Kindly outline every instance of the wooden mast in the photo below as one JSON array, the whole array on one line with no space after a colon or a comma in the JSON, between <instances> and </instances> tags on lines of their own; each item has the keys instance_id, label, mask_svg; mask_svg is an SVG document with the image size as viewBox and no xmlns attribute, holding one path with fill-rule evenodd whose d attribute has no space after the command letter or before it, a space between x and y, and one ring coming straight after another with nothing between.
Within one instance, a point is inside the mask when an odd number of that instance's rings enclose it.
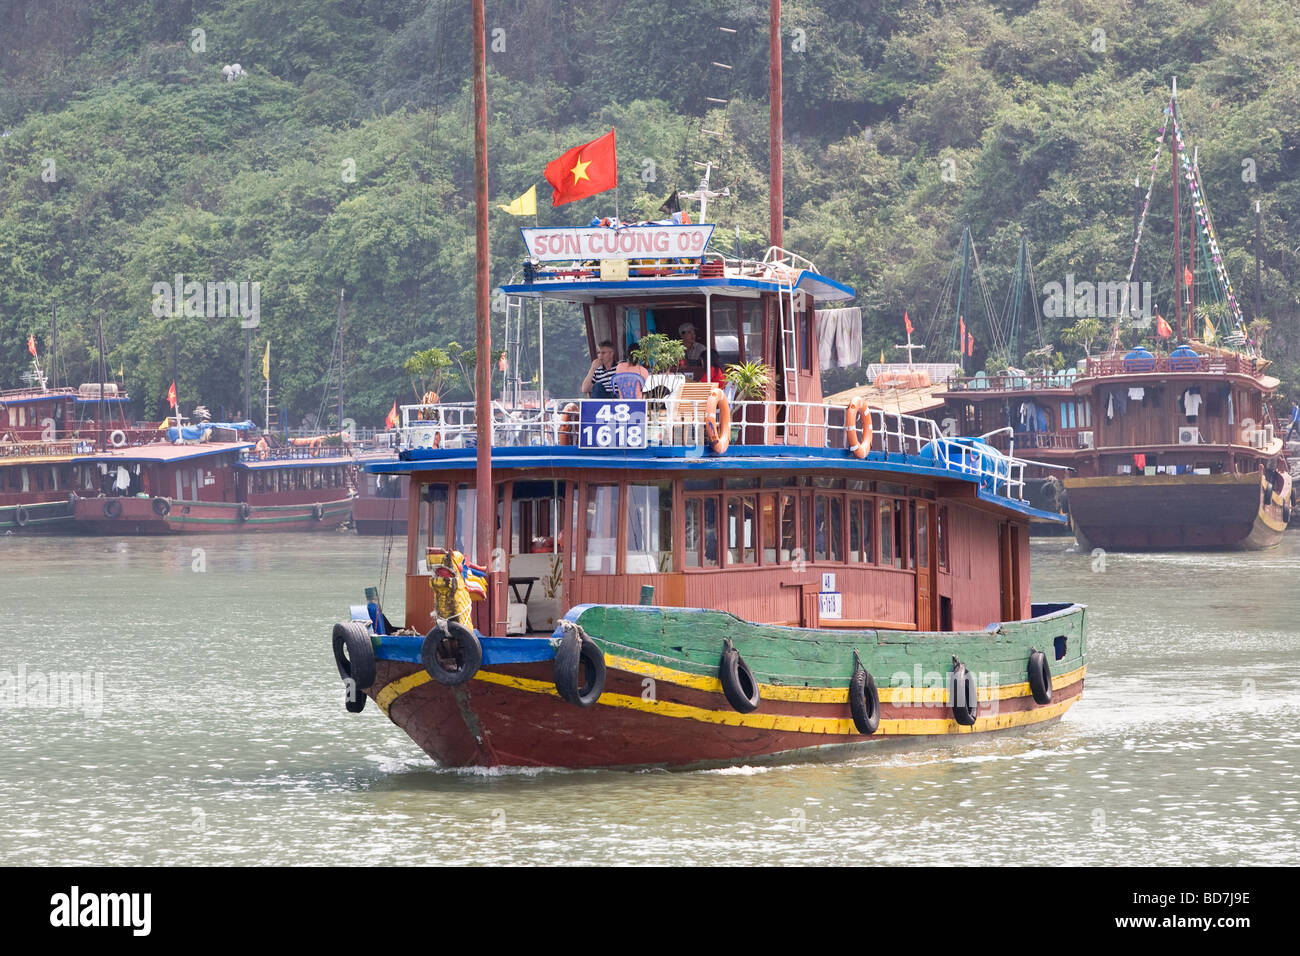
<instances>
[{"instance_id":1,"label":"wooden mast","mask_svg":"<svg viewBox=\"0 0 1300 956\"><path fill-rule=\"evenodd\" d=\"M493 635L496 629L497 574L491 556L495 525L495 504L493 498L491 452L490 335L490 296L488 272L488 183L486 118L487 108L485 61L486 52L484 0L471 0L473 11L473 90L475 118L476 276L476 363L475 386L477 435L476 453L476 560L489 571L485 618L487 635Z\"/></svg>"},{"instance_id":2,"label":"wooden mast","mask_svg":"<svg viewBox=\"0 0 1300 956\"><path fill-rule=\"evenodd\" d=\"M769 23L770 64L769 75L770 131L770 245L783 247L783 172L782 138L783 134L781 9L780 0L770 0Z\"/></svg>"},{"instance_id":3,"label":"wooden mast","mask_svg":"<svg viewBox=\"0 0 1300 956\"><path fill-rule=\"evenodd\" d=\"M1184 285L1182 272L1180 215L1179 174L1179 156L1176 97L1176 78L1174 78L1171 100L1170 124L1172 163L1172 196L1175 276L1174 281L1175 314L1177 326L1181 332L1185 328L1189 341L1193 336L1192 317L1188 314L1186 325L1183 324Z\"/></svg>"}]
</instances>

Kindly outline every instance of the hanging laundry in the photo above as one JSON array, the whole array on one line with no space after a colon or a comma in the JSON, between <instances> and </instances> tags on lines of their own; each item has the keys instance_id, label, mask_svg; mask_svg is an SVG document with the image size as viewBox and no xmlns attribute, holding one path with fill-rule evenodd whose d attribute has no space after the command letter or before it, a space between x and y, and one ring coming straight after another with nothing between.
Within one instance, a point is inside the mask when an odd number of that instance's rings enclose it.
<instances>
[{"instance_id":1,"label":"hanging laundry","mask_svg":"<svg viewBox=\"0 0 1300 956\"><path fill-rule=\"evenodd\" d=\"M1112 393L1108 399L1107 410L1107 421L1113 421L1115 414L1114 394Z\"/></svg>"},{"instance_id":2,"label":"hanging laundry","mask_svg":"<svg viewBox=\"0 0 1300 956\"><path fill-rule=\"evenodd\" d=\"M1143 401L1145 397L1145 389L1140 387L1128 388L1128 399L1134 401Z\"/></svg>"},{"instance_id":3,"label":"hanging laundry","mask_svg":"<svg viewBox=\"0 0 1300 956\"><path fill-rule=\"evenodd\" d=\"M1234 424L1234 408L1231 390L1229 390L1226 398L1227 410L1227 422L1230 426Z\"/></svg>"},{"instance_id":4,"label":"hanging laundry","mask_svg":"<svg viewBox=\"0 0 1300 956\"><path fill-rule=\"evenodd\" d=\"M833 363L835 325L835 321L829 310L815 310L815 333L817 337L817 345L819 368L824 371L835 367Z\"/></svg>"},{"instance_id":5,"label":"hanging laundry","mask_svg":"<svg viewBox=\"0 0 1300 956\"><path fill-rule=\"evenodd\" d=\"M1186 415L1189 420L1197 418L1202 402L1202 397L1199 388L1191 388L1184 392L1183 399Z\"/></svg>"},{"instance_id":6,"label":"hanging laundry","mask_svg":"<svg viewBox=\"0 0 1300 956\"><path fill-rule=\"evenodd\" d=\"M836 334L837 367L859 366L862 360L862 315L860 306L836 310L837 327Z\"/></svg>"}]
</instances>

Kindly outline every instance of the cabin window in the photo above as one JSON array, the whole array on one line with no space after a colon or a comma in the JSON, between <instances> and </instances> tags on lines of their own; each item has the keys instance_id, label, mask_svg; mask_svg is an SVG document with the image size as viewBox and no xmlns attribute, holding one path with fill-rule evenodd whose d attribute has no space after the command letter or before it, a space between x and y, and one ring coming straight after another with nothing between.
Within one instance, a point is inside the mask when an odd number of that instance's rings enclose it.
<instances>
[{"instance_id":1,"label":"cabin window","mask_svg":"<svg viewBox=\"0 0 1300 956\"><path fill-rule=\"evenodd\" d=\"M592 574L615 574L617 570L617 540L619 488L617 484L588 485L586 525L587 537L585 571Z\"/></svg>"},{"instance_id":2,"label":"cabin window","mask_svg":"<svg viewBox=\"0 0 1300 956\"><path fill-rule=\"evenodd\" d=\"M738 302L714 302L711 308L711 320L713 335L713 363L716 368L741 362L741 350L737 316Z\"/></svg>"},{"instance_id":3,"label":"cabin window","mask_svg":"<svg viewBox=\"0 0 1300 956\"><path fill-rule=\"evenodd\" d=\"M795 552L797 545L796 496L783 494L780 498L781 503L780 510L781 546L780 561L784 563L797 558Z\"/></svg>"},{"instance_id":4,"label":"cabin window","mask_svg":"<svg viewBox=\"0 0 1300 956\"><path fill-rule=\"evenodd\" d=\"M841 541L842 527L842 499L838 497L819 496L814 499L814 561L843 561Z\"/></svg>"},{"instance_id":5,"label":"cabin window","mask_svg":"<svg viewBox=\"0 0 1300 956\"><path fill-rule=\"evenodd\" d=\"M454 549L459 551L475 564L481 564L477 557L477 536L476 513L477 496L475 488L468 484L462 483L457 486L456 503L455 539Z\"/></svg>"},{"instance_id":6,"label":"cabin window","mask_svg":"<svg viewBox=\"0 0 1300 956\"><path fill-rule=\"evenodd\" d=\"M764 360L764 351L762 346L763 328L763 305L760 300L748 301L743 304L742 337L745 361L756 362Z\"/></svg>"},{"instance_id":7,"label":"cabin window","mask_svg":"<svg viewBox=\"0 0 1300 956\"><path fill-rule=\"evenodd\" d=\"M905 500L896 500L894 525L896 541L895 554L895 566L912 569L915 552L915 505Z\"/></svg>"},{"instance_id":8,"label":"cabin window","mask_svg":"<svg viewBox=\"0 0 1300 956\"><path fill-rule=\"evenodd\" d=\"M914 504L915 520L916 554L917 567L926 568L930 567L929 548L929 506L924 504Z\"/></svg>"},{"instance_id":9,"label":"cabin window","mask_svg":"<svg viewBox=\"0 0 1300 956\"><path fill-rule=\"evenodd\" d=\"M894 503L888 499L880 499L878 504L879 524L879 536L880 550L879 563L888 566L900 567L901 565L896 555L895 542L893 527Z\"/></svg>"},{"instance_id":10,"label":"cabin window","mask_svg":"<svg viewBox=\"0 0 1300 956\"><path fill-rule=\"evenodd\" d=\"M763 556L762 560L765 565L773 565L777 563L777 546L778 542L776 500L773 495L763 495L760 500L761 504L760 530Z\"/></svg>"},{"instance_id":11,"label":"cabin window","mask_svg":"<svg viewBox=\"0 0 1300 956\"><path fill-rule=\"evenodd\" d=\"M727 507L728 565L751 565L757 562L756 545L755 498L751 496L728 497Z\"/></svg>"},{"instance_id":12,"label":"cabin window","mask_svg":"<svg viewBox=\"0 0 1300 956\"><path fill-rule=\"evenodd\" d=\"M627 564L625 574L667 573L673 571L672 514L673 491L671 481L649 484L630 484L627 489Z\"/></svg>"},{"instance_id":13,"label":"cabin window","mask_svg":"<svg viewBox=\"0 0 1300 956\"><path fill-rule=\"evenodd\" d=\"M571 496L572 500L570 511L570 530L569 539L570 571L576 573L577 567L578 535L579 507L577 490L578 486L575 482L572 486L573 492Z\"/></svg>"},{"instance_id":14,"label":"cabin window","mask_svg":"<svg viewBox=\"0 0 1300 956\"><path fill-rule=\"evenodd\" d=\"M948 520L948 510L945 506L937 510L935 530L937 563L939 568L944 570L948 569L948 561L946 527Z\"/></svg>"},{"instance_id":15,"label":"cabin window","mask_svg":"<svg viewBox=\"0 0 1300 956\"><path fill-rule=\"evenodd\" d=\"M811 518L811 499L807 496L802 496L799 500L800 543L801 553L797 556L806 562L813 553L813 530Z\"/></svg>"}]
</instances>

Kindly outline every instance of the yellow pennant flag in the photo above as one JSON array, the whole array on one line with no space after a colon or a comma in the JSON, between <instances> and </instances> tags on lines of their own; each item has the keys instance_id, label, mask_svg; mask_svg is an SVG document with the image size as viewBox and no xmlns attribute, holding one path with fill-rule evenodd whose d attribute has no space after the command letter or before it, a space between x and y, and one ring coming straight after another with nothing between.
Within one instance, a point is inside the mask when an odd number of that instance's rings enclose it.
<instances>
[{"instance_id":1,"label":"yellow pennant flag","mask_svg":"<svg viewBox=\"0 0 1300 956\"><path fill-rule=\"evenodd\" d=\"M886 364L885 354L882 348L880 355L880 364Z\"/></svg>"},{"instance_id":2,"label":"yellow pennant flag","mask_svg":"<svg viewBox=\"0 0 1300 956\"><path fill-rule=\"evenodd\" d=\"M1215 338L1215 329L1208 315L1205 320L1204 342L1208 344L1213 342Z\"/></svg>"},{"instance_id":3,"label":"yellow pennant flag","mask_svg":"<svg viewBox=\"0 0 1300 956\"><path fill-rule=\"evenodd\" d=\"M498 208L512 215L519 216L531 216L537 214L536 201L536 185L534 184L523 194L508 205L498 205Z\"/></svg>"},{"instance_id":4,"label":"yellow pennant flag","mask_svg":"<svg viewBox=\"0 0 1300 956\"><path fill-rule=\"evenodd\" d=\"M157 430L163 431L170 427L170 418L168 417L161 422Z\"/></svg>"},{"instance_id":5,"label":"yellow pennant flag","mask_svg":"<svg viewBox=\"0 0 1300 956\"><path fill-rule=\"evenodd\" d=\"M269 339L268 339L262 365L262 373L265 380L269 382L269 366L270 346Z\"/></svg>"}]
</instances>

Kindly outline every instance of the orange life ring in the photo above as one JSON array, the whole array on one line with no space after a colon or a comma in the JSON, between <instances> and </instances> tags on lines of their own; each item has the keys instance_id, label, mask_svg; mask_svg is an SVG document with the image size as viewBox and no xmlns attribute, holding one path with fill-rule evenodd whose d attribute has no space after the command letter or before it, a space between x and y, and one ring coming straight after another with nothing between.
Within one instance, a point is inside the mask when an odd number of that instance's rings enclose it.
<instances>
[{"instance_id":1,"label":"orange life ring","mask_svg":"<svg viewBox=\"0 0 1300 956\"><path fill-rule=\"evenodd\" d=\"M714 387L709 394L705 408L705 422L706 442L715 454L724 454L729 447L731 428L731 415L729 403L722 389Z\"/></svg>"},{"instance_id":2,"label":"orange life ring","mask_svg":"<svg viewBox=\"0 0 1300 956\"><path fill-rule=\"evenodd\" d=\"M857 397L850 401L846 410L846 432L849 451L856 457L864 460L870 449L873 434L869 407L863 398ZM860 417L862 425L862 434L860 439L857 422Z\"/></svg>"},{"instance_id":3,"label":"orange life ring","mask_svg":"<svg viewBox=\"0 0 1300 956\"><path fill-rule=\"evenodd\" d=\"M560 416L559 431L559 445L570 445L575 444L575 434L576 430L573 426L579 418L579 406L573 401L564 406Z\"/></svg>"}]
</instances>

